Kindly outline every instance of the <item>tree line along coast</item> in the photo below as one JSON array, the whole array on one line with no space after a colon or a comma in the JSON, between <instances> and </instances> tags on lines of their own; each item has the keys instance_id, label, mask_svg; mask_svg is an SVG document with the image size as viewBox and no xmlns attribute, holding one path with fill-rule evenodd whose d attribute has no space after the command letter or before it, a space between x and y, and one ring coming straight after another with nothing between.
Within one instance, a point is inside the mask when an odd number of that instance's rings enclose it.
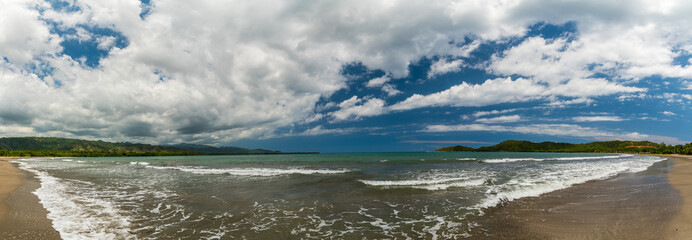
<instances>
[{"instance_id":1,"label":"tree line along coast","mask_svg":"<svg viewBox=\"0 0 692 240\"><path fill-rule=\"evenodd\" d=\"M593 142L577 144L556 142L542 142L538 143L527 141L508 140L495 145L476 148L474 148L459 145L440 148L435 152L559 152L582 153L631 153L654 154L681 154L692 155L692 143L688 143L683 145L668 145L664 143L656 143L648 141L611 141Z\"/></svg>"},{"instance_id":2,"label":"tree line along coast","mask_svg":"<svg viewBox=\"0 0 692 240\"><path fill-rule=\"evenodd\" d=\"M122 142L118 143L98 141L50 137L16 137L14 138L0 138L0 156L9 157L113 157L136 156L174 156L197 155L240 155L263 154L298 154L293 152L289 153L262 149L250 149L238 147L218 147L196 144L156 145Z\"/></svg>"}]
</instances>

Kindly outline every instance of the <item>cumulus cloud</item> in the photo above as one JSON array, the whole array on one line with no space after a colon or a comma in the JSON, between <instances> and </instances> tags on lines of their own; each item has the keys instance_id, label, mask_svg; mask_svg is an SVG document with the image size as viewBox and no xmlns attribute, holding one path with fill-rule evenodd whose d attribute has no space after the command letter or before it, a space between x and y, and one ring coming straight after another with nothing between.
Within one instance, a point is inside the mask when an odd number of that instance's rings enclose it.
<instances>
[{"instance_id":1,"label":"cumulus cloud","mask_svg":"<svg viewBox=\"0 0 692 240\"><path fill-rule=\"evenodd\" d=\"M399 94L402 93L402 92L398 90L391 85L390 84L386 84L382 86L382 91L384 91L389 96L394 96Z\"/></svg>"},{"instance_id":2,"label":"cumulus cloud","mask_svg":"<svg viewBox=\"0 0 692 240\"><path fill-rule=\"evenodd\" d=\"M656 74L667 77L691 77L692 67L673 64L674 58L683 54L688 54L691 49L689 40L692 34L683 30L688 27L684 23L691 18L686 12L692 8L692 4L686 2L668 1L632 1L624 3L588 1L577 2L556 2L528 1L515 9L517 15L555 21L576 21L578 34L571 42L567 37L554 40L547 40L540 37L535 37L499 55L491 66L494 71L504 73L523 73L548 82L561 81L574 77L581 78L596 73L604 74L624 79L637 79ZM532 66L541 66L534 72L529 72Z\"/></svg>"},{"instance_id":3,"label":"cumulus cloud","mask_svg":"<svg viewBox=\"0 0 692 240\"><path fill-rule=\"evenodd\" d=\"M478 111L474 113L473 114L474 117L479 117L489 115L494 115L508 113L517 111L523 109L516 108L514 109L497 110L485 111Z\"/></svg>"},{"instance_id":4,"label":"cumulus cloud","mask_svg":"<svg viewBox=\"0 0 692 240\"><path fill-rule=\"evenodd\" d=\"M336 121L351 120L356 120L366 116L374 116L383 114L386 110L385 107L385 103L383 100L375 98L367 99L358 98L356 95L351 98L346 100L339 104L340 109L336 111L331 113L331 115ZM359 103L363 103L359 105Z\"/></svg>"},{"instance_id":5,"label":"cumulus cloud","mask_svg":"<svg viewBox=\"0 0 692 240\"><path fill-rule=\"evenodd\" d=\"M433 78L434 76L443 74L451 72L457 72L461 70L461 66L463 65L464 61L460 59L449 62L445 59L440 59L431 65L430 71L428 73L428 78Z\"/></svg>"},{"instance_id":6,"label":"cumulus cloud","mask_svg":"<svg viewBox=\"0 0 692 240\"><path fill-rule=\"evenodd\" d=\"M624 93L645 91L645 89L634 87L630 87L611 82L605 79L573 79L566 83L552 86L541 84L533 80L521 78L514 80L510 78L500 78L488 80L481 84L469 84L465 82L440 92L427 95L423 95L415 94L403 101L390 106L392 110L405 110L424 107L437 106L483 106L502 103L513 102L522 102L539 99L550 96L560 96L585 98L591 96L598 96L624 92Z\"/></svg>"},{"instance_id":7,"label":"cumulus cloud","mask_svg":"<svg viewBox=\"0 0 692 240\"><path fill-rule=\"evenodd\" d=\"M195 1L161 0L146 6L135 0L111 1L85 0L70 1L72 10L54 9L50 3L42 0L7 0L0 3L0 120L6 132L45 135L163 143L189 141L216 143L271 134L278 128L291 126L315 116L316 102L347 86L342 71L344 65L356 62L368 68L381 70L393 79L408 77L410 64L423 58L448 59L436 63L433 75L457 70L481 43L524 36L529 26L539 22L558 23L576 20L579 33L575 40L533 37L510 49L494 56L488 66L489 72L499 76L525 76L512 79L503 77L476 84L462 83L440 92L424 95L416 94L387 108L383 99L357 98L328 115L335 120L346 120L429 106L483 106L501 103L527 101L552 95L579 98L646 91L622 82L656 74L666 77L691 77L690 66L673 65L673 58L690 52L692 35L686 28L692 3L672 2L670 7L654 1L640 3L523 1L446 1L400 2L344 1L309 3L302 1ZM93 67L85 66L85 60L69 57L61 43L70 38L89 41L105 53ZM115 43L112 37L94 35L92 28L108 29L121 35L128 41L124 47ZM382 79L372 83L390 96L404 94ZM601 73L623 79L592 78L592 73ZM139 15L144 11L148 13L144 20Z\"/></svg>"},{"instance_id":8,"label":"cumulus cloud","mask_svg":"<svg viewBox=\"0 0 692 240\"><path fill-rule=\"evenodd\" d=\"M595 102L596 101L590 98L580 97L582 98L577 98L563 101L559 100L555 101L551 101L550 103L546 104L547 106L559 108L563 108L569 105L573 105L580 104L589 105Z\"/></svg>"},{"instance_id":9,"label":"cumulus cloud","mask_svg":"<svg viewBox=\"0 0 692 240\"><path fill-rule=\"evenodd\" d=\"M534 124L519 126L485 125L487 124L467 124L465 125L429 125L422 131L429 132L444 132L467 131L479 131L502 132L556 136L569 137L586 137L601 140L611 140L615 139L628 140L644 140L649 138L649 135L632 132L619 133L571 124Z\"/></svg>"},{"instance_id":10,"label":"cumulus cloud","mask_svg":"<svg viewBox=\"0 0 692 240\"><path fill-rule=\"evenodd\" d=\"M521 78L514 80L510 78L500 78L485 81L483 84L469 84L465 82L459 85L454 86L446 90L428 95L423 95L415 94L403 101L390 106L392 110L406 110L424 107L435 106L482 106L506 102L514 102L525 101L538 98L537 96L541 96L546 90L544 86L536 84L530 80Z\"/></svg>"},{"instance_id":11,"label":"cumulus cloud","mask_svg":"<svg viewBox=\"0 0 692 240\"><path fill-rule=\"evenodd\" d=\"M36 56L47 54L54 54L60 51L60 38L57 34L52 34L48 28L47 24L39 19L40 14L35 10L29 8L30 3L25 1L15 0L8 0L0 2L0 37L0 56L20 66L31 62Z\"/></svg>"},{"instance_id":12,"label":"cumulus cloud","mask_svg":"<svg viewBox=\"0 0 692 240\"><path fill-rule=\"evenodd\" d=\"M391 79L390 77L385 75L385 76L380 77L369 80L365 85L370 88L379 87L380 87L383 92L387 93L388 96L393 96L397 95L401 93L402 92L398 90L391 84L387 84Z\"/></svg>"},{"instance_id":13,"label":"cumulus cloud","mask_svg":"<svg viewBox=\"0 0 692 240\"><path fill-rule=\"evenodd\" d=\"M682 87L684 89L688 90L692 90L692 81L687 80L683 82Z\"/></svg>"},{"instance_id":14,"label":"cumulus cloud","mask_svg":"<svg viewBox=\"0 0 692 240\"><path fill-rule=\"evenodd\" d=\"M384 85L386 83L392 79L390 77L385 75L385 76L380 77L369 80L366 84L367 87L380 87Z\"/></svg>"},{"instance_id":15,"label":"cumulus cloud","mask_svg":"<svg viewBox=\"0 0 692 240\"><path fill-rule=\"evenodd\" d=\"M617 116L579 116L577 117L572 117L572 120L576 122L593 122L608 121L615 122L623 121L627 120Z\"/></svg>"},{"instance_id":16,"label":"cumulus cloud","mask_svg":"<svg viewBox=\"0 0 692 240\"><path fill-rule=\"evenodd\" d=\"M345 78L340 74L343 64L359 62L371 69L380 69L394 77L407 77L409 64L423 57L444 56L468 56L469 44L459 44L466 36L475 35L483 39L495 39L523 34L527 26L498 16L512 5L501 1L496 4L436 2L402 3L361 1L333 2L305 5L304 1L193 1L161 0L144 7L139 1L104 1L80 0L72 2L74 11L55 9L48 2L13 0L0 2L0 54L11 63L3 71L10 71L20 80L13 90L24 94L29 101L20 104L43 105L34 112L48 111L41 121L30 126L37 131L48 131L60 135L99 133L99 137L108 136L112 140L124 140L144 134L130 134L131 126L119 122L135 122L153 127L148 129L156 137L147 141L164 142L179 138L219 142L261 135L279 127L290 125L310 116L317 100L345 86ZM95 69L83 67L84 59L73 59L61 53L61 36L51 33L51 23L63 31L88 26L113 29L123 35L129 43L122 49L113 46L110 38L94 39L85 33L81 35L85 40L96 41L99 48L108 52ZM21 68L28 64L41 64L55 70L41 80ZM5 109L3 121L25 121L38 118L37 113L26 116L10 116L10 109ZM60 87L37 91L44 82L58 82ZM399 94L395 87L383 85L389 96ZM341 111L334 116L365 116L369 113L347 114ZM3 95L3 99L13 103L21 100ZM378 105L378 100L370 99L364 105ZM1 84L6 87L12 80L3 77ZM143 6L148 13L145 19L140 18Z\"/></svg>"},{"instance_id":17,"label":"cumulus cloud","mask_svg":"<svg viewBox=\"0 0 692 240\"><path fill-rule=\"evenodd\" d=\"M506 123L522 121L523 119L518 115L509 115L507 116L501 116L490 118L482 118L476 119L476 122L485 123Z\"/></svg>"},{"instance_id":18,"label":"cumulus cloud","mask_svg":"<svg viewBox=\"0 0 692 240\"><path fill-rule=\"evenodd\" d=\"M304 131L300 133L294 134L290 134L287 136L312 136L330 134L344 134L349 133L354 131L354 129L326 129L321 126L317 126L312 128L311 128Z\"/></svg>"}]
</instances>

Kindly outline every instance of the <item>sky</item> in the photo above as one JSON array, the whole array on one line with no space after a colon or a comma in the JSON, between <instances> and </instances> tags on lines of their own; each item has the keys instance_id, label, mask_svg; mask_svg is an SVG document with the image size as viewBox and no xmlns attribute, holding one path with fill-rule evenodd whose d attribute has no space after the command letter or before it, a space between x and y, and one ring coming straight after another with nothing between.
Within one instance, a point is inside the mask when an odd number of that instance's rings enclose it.
<instances>
[{"instance_id":1,"label":"sky","mask_svg":"<svg viewBox=\"0 0 692 240\"><path fill-rule=\"evenodd\" d=\"M692 30L692 2L660 0L609 1L605 0L562 1L527 0L325 1L295 0L270 1L188 0L51 0L4 0L0 2L0 137L39 136L156 144L191 143L291 151L348 152L427 151L450 145L487 146L506 140L555 141L576 143L610 140L644 140L677 144L692 142Z\"/></svg>"}]
</instances>

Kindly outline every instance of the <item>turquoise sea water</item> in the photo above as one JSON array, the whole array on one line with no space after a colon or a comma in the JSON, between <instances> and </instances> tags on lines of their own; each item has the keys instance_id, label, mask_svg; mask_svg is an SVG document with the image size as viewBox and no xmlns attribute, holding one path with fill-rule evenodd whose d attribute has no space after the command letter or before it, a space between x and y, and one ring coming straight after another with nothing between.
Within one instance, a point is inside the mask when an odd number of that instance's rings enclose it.
<instances>
[{"instance_id":1,"label":"turquoise sea water","mask_svg":"<svg viewBox=\"0 0 692 240\"><path fill-rule=\"evenodd\" d=\"M474 228L483 228L470 219L482 217L484 208L523 197L536 196L591 180L604 179L623 173L642 171L663 158L636 155L533 153L363 153L351 154L216 156L27 159L18 161L19 167L35 174L41 180L41 187L34 191L48 211L55 227L64 239L176 239L181 238L204 239L295 239L425 238L434 239L468 237Z\"/></svg>"}]
</instances>

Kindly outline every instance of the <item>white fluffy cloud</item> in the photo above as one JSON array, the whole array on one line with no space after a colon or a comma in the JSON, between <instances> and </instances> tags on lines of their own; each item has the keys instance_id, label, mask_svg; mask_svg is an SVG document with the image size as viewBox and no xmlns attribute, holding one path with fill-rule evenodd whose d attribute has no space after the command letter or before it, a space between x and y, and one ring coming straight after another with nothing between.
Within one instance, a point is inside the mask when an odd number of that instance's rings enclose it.
<instances>
[{"instance_id":1,"label":"white fluffy cloud","mask_svg":"<svg viewBox=\"0 0 692 240\"><path fill-rule=\"evenodd\" d=\"M483 42L522 36L530 25L543 21L551 23L579 22L579 34L575 41L532 38L492 59L489 68L497 75L523 75L527 78L497 78L478 84L461 83L439 93L413 96L388 108L380 98L356 99L352 105L344 105L329 115L336 120L356 119L388 112L431 106L480 106L508 102L526 101L547 96L586 97L645 90L627 86L620 82L589 78L594 71L634 79L656 74L673 77L691 77L690 67L673 66L672 58L691 51L692 34L686 28L692 3L673 2L668 6L655 1L616 3L596 1L576 2L482 0L405 2L387 1L264 1L203 0L199 1L159 0L146 7L150 12L143 20L139 16L144 6L138 1L74 0L74 11L53 10L50 3L40 0L5 0L0 3L0 122L4 135L39 135L74 136L162 143L181 141L222 142L270 134L278 128L290 126L315 115L315 103L347 85L341 71L345 64L358 62L370 69L380 69L393 79L407 76L410 64L424 57L465 58ZM61 42L70 37L93 42L109 53L95 68L85 66L82 61L62 54ZM91 37L84 26L115 29L127 39L128 46L117 48L112 37ZM454 71L464 64L459 60L438 63L432 74ZM390 95L402 94L385 82L373 82ZM76 33L62 36L51 31L52 23L62 30L76 29Z\"/></svg>"},{"instance_id":2,"label":"white fluffy cloud","mask_svg":"<svg viewBox=\"0 0 692 240\"><path fill-rule=\"evenodd\" d=\"M533 80L520 78L513 80L510 78L500 78L496 79L488 80L481 84L476 84L472 85L465 82L459 85L454 86L446 90L428 95L423 95L415 94L403 101L390 106L392 110L406 110L425 107L436 106L483 106L502 103L513 102L521 102L538 99L550 96L578 97L583 98L591 96L599 96L617 93L628 93L646 91L642 88L624 86L604 79L574 79L564 84L550 85L545 85Z\"/></svg>"},{"instance_id":3,"label":"white fluffy cloud","mask_svg":"<svg viewBox=\"0 0 692 240\"><path fill-rule=\"evenodd\" d=\"M495 110L487 111L478 111L474 113L473 114L474 117L480 117L488 115L492 115L508 113L518 111L523 109L514 108L516 109Z\"/></svg>"},{"instance_id":4,"label":"white fluffy cloud","mask_svg":"<svg viewBox=\"0 0 692 240\"><path fill-rule=\"evenodd\" d=\"M682 85L683 87L683 89L690 90L692 90L692 81L686 80L688 81L684 81Z\"/></svg>"},{"instance_id":5,"label":"white fluffy cloud","mask_svg":"<svg viewBox=\"0 0 692 240\"><path fill-rule=\"evenodd\" d=\"M369 80L366 84L367 87L380 87L384 85L386 83L392 79L390 77L385 75L385 76L380 77Z\"/></svg>"},{"instance_id":6,"label":"white fluffy cloud","mask_svg":"<svg viewBox=\"0 0 692 240\"><path fill-rule=\"evenodd\" d=\"M565 2L550 2L539 6L539 1L528 1L536 4L527 4L517 9L517 14L527 17L530 11L538 19L550 19L554 22L567 21L577 21L578 35L549 40L538 37L532 37L515 47L495 56L490 68L492 72L503 74L517 74L533 77L543 82L555 83L576 78L584 78L596 73L605 74L622 79L632 79L636 80L653 75L688 78L692 77L692 67L674 64L674 58L692 51L691 34L684 23L692 19L687 13L692 7L692 3L681 1L640 1L614 2L581 1L577 4ZM574 37L574 41L568 41L569 37Z\"/></svg>"},{"instance_id":7,"label":"white fluffy cloud","mask_svg":"<svg viewBox=\"0 0 692 240\"><path fill-rule=\"evenodd\" d=\"M464 63L465 62L461 59L456 60L447 62L447 59L440 59L431 65L430 71L428 73L428 78L433 78L434 76L443 74L451 72L457 72L461 70L461 67Z\"/></svg>"},{"instance_id":8,"label":"white fluffy cloud","mask_svg":"<svg viewBox=\"0 0 692 240\"><path fill-rule=\"evenodd\" d=\"M589 105L595 102L596 101L590 98L581 97L579 98L578 98L567 100L562 101L562 100L551 101L551 102L547 104L547 106L561 108L563 108L569 105L573 105L580 104Z\"/></svg>"},{"instance_id":9,"label":"white fluffy cloud","mask_svg":"<svg viewBox=\"0 0 692 240\"><path fill-rule=\"evenodd\" d=\"M627 120L617 116L579 116L577 117L572 117L572 120L576 122L591 122L610 121L614 121L616 122L623 121Z\"/></svg>"},{"instance_id":10,"label":"white fluffy cloud","mask_svg":"<svg viewBox=\"0 0 692 240\"><path fill-rule=\"evenodd\" d=\"M35 131L64 136L76 135L104 137L113 140L134 140L156 142L200 140L210 142L220 142L270 133L276 128L293 124L311 115L317 100L345 86L345 80L340 71L344 64L359 62L371 69L380 69L395 77L408 76L408 65L422 57L468 55L468 46L457 45L467 35L477 35L484 39L494 39L522 34L527 26L504 18L502 13L513 5L500 1L492 5L481 2L453 3L444 1L403 3L362 1L306 3L302 1L185 1L167 0L153 1L145 20L139 17L143 5L137 0L114 1L78 0L73 2L75 11L52 9L49 3L38 0L12 0L0 2L0 54L10 62L3 66L3 74L13 76L0 79L2 86L13 86L14 94L2 94L3 103L38 106L35 110L15 115L16 106L4 107L0 115L5 123L21 121ZM81 62L60 54L62 37L52 34L47 21L54 22L62 30L91 26L113 29L122 33L129 43L124 49L114 48L110 38L97 39L99 49L109 49L109 56L101 60L97 68L84 67ZM55 71L42 79L37 78L26 65L46 64ZM382 89L390 95L397 95L399 91L390 86ZM364 106L379 105L378 99L369 99ZM345 110L333 116L348 118ZM95 40L82 31L84 40ZM366 116L371 113L354 113L350 116Z\"/></svg>"},{"instance_id":11,"label":"white fluffy cloud","mask_svg":"<svg viewBox=\"0 0 692 240\"><path fill-rule=\"evenodd\" d=\"M522 121L523 119L518 115L508 115L506 116L501 116L489 118L482 118L476 119L476 122L485 123L505 123Z\"/></svg>"},{"instance_id":12,"label":"white fluffy cloud","mask_svg":"<svg viewBox=\"0 0 692 240\"><path fill-rule=\"evenodd\" d=\"M607 140L632 140L637 141L642 140L646 140L658 142L664 142L676 144L685 143L677 138L647 134L643 134L636 132L617 132L582 126L571 124L534 124L518 126L486 125L488 124L467 124L465 125L430 125L423 129L424 132L445 132L468 131L512 132L513 133L532 134L565 137L582 137L600 141Z\"/></svg>"},{"instance_id":13,"label":"white fluffy cloud","mask_svg":"<svg viewBox=\"0 0 692 240\"><path fill-rule=\"evenodd\" d=\"M488 80L481 84L469 84L465 82L440 92L428 95L423 95L415 94L403 101L390 106L392 110L406 110L424 107L435 106L482 106L500 103L525 101L538 98L545 92L546 88L542 85L536 84L530 80L521 78L514 80L510 78L497 78L499 79Z\"/></svg>"},{"instance_id":14,"label":"white fluffy cloud","mask_svg":"<svg viewBox=\"0 0 692 240\"><path fill-rule=\"evenodd\" d=\"M386 83L392 79L388 76L387 75L380 77L369 80L365 85L370 88L379 87L380 87L383 92L387 93L388 96L393 96L397 95L401 93L401 91L397 90L393 85L389 84Z\"/></svg>"},{"instance_id":15,"label":"white fluffy cloud","mask_svg":"<svg viewBox=\"0 0 692 240\"><path fill-rule=\"evenodd\" d=\"M336 111L331 113L331 115L334 119L338 121L349 120L355 120L359 119L363 117L380 115L386 112L385 103L383 100L375 98L367 99L363 99L353 96L353 97L340 103L339 106L340 109ZM359 106L358 104L362 102Z\"/></svg>"},{"instance_id":16,"label":"white fluffy cloud","mask_svg":"<svg viewBox=\"0 0 692 240\"><path fill-rule=\"evenodd\" d=\"M570 124L534 124L519 126L485 125L487 124L466 124L464 125L431 125L426 127L423 131L430 132L442 132L465 131L480 131L503 132L510 132L528 134L535 134L555 136L586 137L601 139L629 139L634 140L645 139L649 135L640 134L635 132L629 133L616 133L593 128Z\"/></svg>"},{"instance_id":17,"label":"white fluffy cloud","mask_svg":"<svg viewBox=\"0 0 692 240\"><path fill-rule=\"evenodd\" d=\"M40 14L35 10L29 8L29 2L18 0L7 0L0 2L0 57L6 58L10 61L19 65L27 64L40 55L53 54L61 50L59 44L61 40L59 36L50 33L46 23L38 19Z\"/></svg>"},{"instance_id":18,"label":"white fluffy cloud","mask_svg":"<svg viewBox=\"0 0 692 240\"><path fill-rule=\"evenodd\" d=\"M572 124L533 124L518 126L488 125L486 124L463 124L461 125L429 125L422 131L427 132L447 132L470 131L508 132L515 133L544 135L564 137L579 137L588 138L596 140L640 140L663 141L678 144L684 142L678 139L669 137L643 134L636 132L616 132L589 127L585 127Z\"/></svg>"}]
</instances>

